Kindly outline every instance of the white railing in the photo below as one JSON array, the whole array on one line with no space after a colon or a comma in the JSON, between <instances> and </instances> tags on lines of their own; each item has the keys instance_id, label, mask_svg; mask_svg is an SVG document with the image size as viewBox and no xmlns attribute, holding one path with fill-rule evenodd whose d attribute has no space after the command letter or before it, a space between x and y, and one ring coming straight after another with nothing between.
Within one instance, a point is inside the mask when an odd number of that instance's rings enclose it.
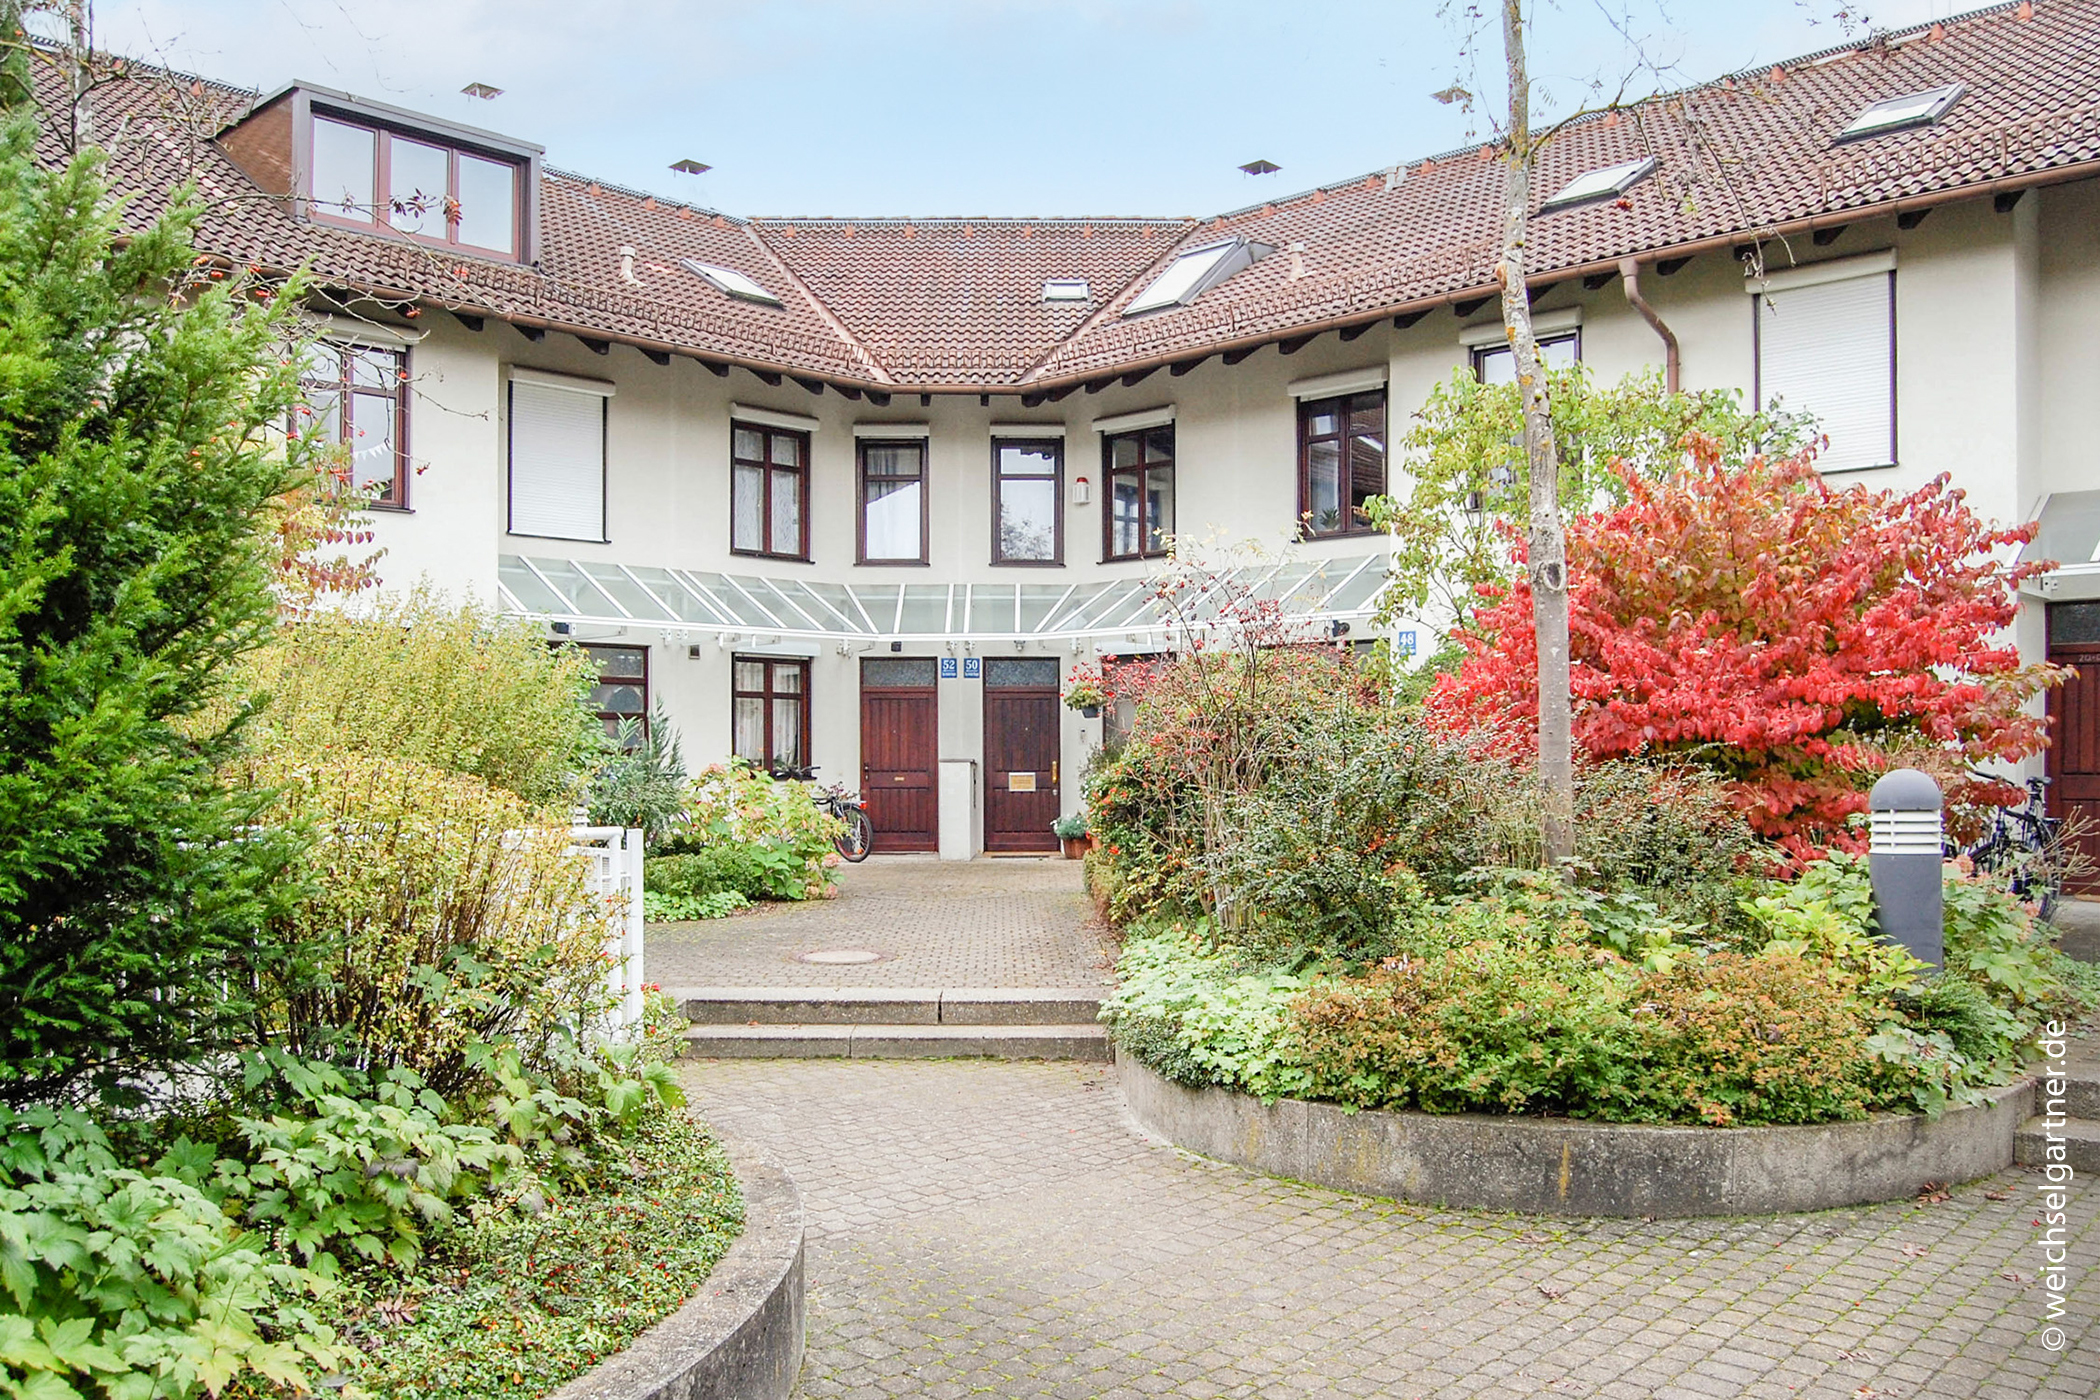
<instances>
[{"instance_id":1,"label":"white railing","mask_svg":"<svg viewBox=\"0 0 2100 1400\"><path fill-rule=\"evenodd\" d=\"M618 1000L612 1019L615 1035L636 1026L642 1021L644 976L643 831L618 827L578 825L571 829L572 848L591 859L593 890L621 911L620 929L608 946L615 963L609 978L609 989Z\"/></svg>"}]
</instances>

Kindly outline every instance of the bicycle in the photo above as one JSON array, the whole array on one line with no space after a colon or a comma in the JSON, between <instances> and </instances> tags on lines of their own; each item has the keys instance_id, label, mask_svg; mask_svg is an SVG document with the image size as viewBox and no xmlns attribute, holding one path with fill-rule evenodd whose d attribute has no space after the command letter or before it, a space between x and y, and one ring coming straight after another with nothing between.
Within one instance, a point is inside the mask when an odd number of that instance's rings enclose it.
<instances>
[{"instance_id":1,"label":"bicycle","mask_svg":"<svg viewBox=\"0 0 2100 1400\"><path fill-rule=\"evenodd\" d=\"M815 781L816 765L802 766L780 766L771 771L776 779L810 782L812 801L822 810L844 823L844 829L834 840L835 849L849 863L858 863L866 859L872 849L874 829L866 813L864 797L842 784L819 785Z\"/></svg>"},{"instance_id":2,"label":"bicycle","mask_svg":"<svg viewBox=\"0 0 2100 1400\"><path fill-rule=\"evenodd\" d=\"M2046 815L2044 778L2030 778L2027 782L2028 799L2021 807L1995 809L1983 834L1975 841L1949 854L1967 855L1976 871L2004 879L2005 889L2020 901L2035 903L2042 921L2051 918L2062 889L2062 820Z\"/></svg>"}]
</instances>

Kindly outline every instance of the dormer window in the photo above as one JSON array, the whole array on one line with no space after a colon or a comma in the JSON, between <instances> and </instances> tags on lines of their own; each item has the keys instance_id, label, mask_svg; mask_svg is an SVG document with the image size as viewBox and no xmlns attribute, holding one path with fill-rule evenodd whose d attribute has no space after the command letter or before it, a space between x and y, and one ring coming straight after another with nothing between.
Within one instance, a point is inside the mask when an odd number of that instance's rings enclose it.
<instances>
[{"instance_id":1,"label":"dormer window","mask_svg":"<svg viewBox=\"0 0 2100 1400\"><path fill-rule=\"evenodd\" d=\"M381 128L358 124L315 112L312 121L312 211L317 218L363 225L382 225L424 240L514 259L519 250L520 168L515 162Z\"/></svg>"},{"instance_id":2,"label":"dormer window","mask_svg":"<svg viewBox=\"0 0 2100 1400\"><path fill-rule=\"evenodd\" d=\"M535 209L540 147L505 136L300 82L261 100L244 118L218 135L217 143L268 195L288 200L294 211L318 223L389 234L489 258L529 262L534 255Z\"/></svg>"}]
</instances>

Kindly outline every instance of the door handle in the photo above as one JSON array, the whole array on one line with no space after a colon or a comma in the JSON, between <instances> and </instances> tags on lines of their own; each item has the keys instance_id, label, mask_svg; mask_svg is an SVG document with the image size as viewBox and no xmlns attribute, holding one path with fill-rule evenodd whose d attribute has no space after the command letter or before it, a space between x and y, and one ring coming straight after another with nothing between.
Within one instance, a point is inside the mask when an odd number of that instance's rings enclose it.
<instances>
[{"instance_id":1,"label":"door handle","mask_svg":"<svg viewBox=\"0 0 2100 1400\"><path fill-rule=\"evenodd\" d=\"M1054 788L1058 784L1059 776L1059 763L1054 759L1050 771L1051 783Z\"/></svg>"}]
</instances>

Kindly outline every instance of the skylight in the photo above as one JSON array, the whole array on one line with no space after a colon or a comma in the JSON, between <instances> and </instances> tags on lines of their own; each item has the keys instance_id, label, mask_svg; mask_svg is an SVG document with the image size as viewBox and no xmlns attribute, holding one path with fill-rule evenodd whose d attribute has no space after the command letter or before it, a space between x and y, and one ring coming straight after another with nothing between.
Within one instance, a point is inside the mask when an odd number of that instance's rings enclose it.
<instances>
[{"instance_id":1,"label":"skylight","mask_svg":"<svg viewBox=\"0 0 2100 1400\"><path fill-rule=\"evenodd\" d=\"M743 274L735 270L690 259L681 259L681 266L707 280L727 295L735 298L773 306L783 306L781 299Z\"/></svg>"},{"instance_id":2,"label":"skylight","mask_svg":"<svg viewBox=\"0 0 2100 1400\"><path fill-rule=\"evenodd\" d=\"M1043 284L1042 297L1043 301L1059 301L1084 302L1090 300L1090 283L1084 279L1048 279Z\"/></svg>"},{"instance_id":3,"label":"skylight","mask_svg":"<svg viewBox=\"0 0 2100 1400\"><path fill-rule=\"evenodd\" d=\"M1578 176L1541 204L1541 212L1616 196L1622 194L1653 172L1658 162L1651 156L1615 166L1592 170Z\"/></svg>"},{"instance_id":4,"label":"skylight","mask_svg":"<svg viewBox=\"0 0 2100 1400\"><path fill-rule=\"evenodd\" d=\"M1192 302L1196 297L1274 250L1269 245L1256 243L1237 236L1187 250L1176 257L1121 313L1128 317Z\"/></svg>"},{"instance_id":5,"label":"skylight","mask_svg":"<svg viewBox=\"0 0 2100 1400\"><path fill-rule=\"evenodd\" d=\"M1964 94L1966 85L1956 82L1936 89L1884 99L1868 105L1836 139L1842 141L1898 129L1934 123Z\"/></svg>"}]
</instances>

